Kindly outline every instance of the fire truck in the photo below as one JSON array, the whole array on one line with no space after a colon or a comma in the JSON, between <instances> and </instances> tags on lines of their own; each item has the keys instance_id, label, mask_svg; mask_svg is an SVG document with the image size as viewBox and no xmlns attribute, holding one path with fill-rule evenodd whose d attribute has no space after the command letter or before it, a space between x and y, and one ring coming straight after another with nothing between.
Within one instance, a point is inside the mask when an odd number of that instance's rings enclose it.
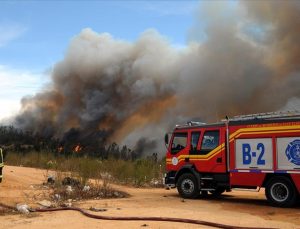
<instances>
[{"instance_id":1,"label":"fire truck","mask_svg":"<svg viewBox=\"0 0 300 229\"><path fill-rule=\"evenodd\" d=\"M167 147L166 160L166 168L167 172L164 179L165 185L170 188L177 188L180 195L184 198L195 198L201 195L206 197L209 193L214 196L218 196L225 192L233 189L252 190L258 190L262 187L265 188L265 194L267 199L271 205L281 207L291 207L299 200L300 186L300 112L274 112L249 115L243 115L225 119L217 123L212 124L208 124L196 122L189 122L185 125L177 125L169 138L169 134L165 134L165 142Z\"/></svg>"},{"instance_id":2,"label":"fire truck","mask_svg":"<svg viewBox=\"0 0 300 229\"><path fill-rule=\"evenodd\" d=\"M2 171L4 166L3 159L2 149L0 147L0 184L2 181L2 176L3 178Z\"/></svg>"}]
</instances>

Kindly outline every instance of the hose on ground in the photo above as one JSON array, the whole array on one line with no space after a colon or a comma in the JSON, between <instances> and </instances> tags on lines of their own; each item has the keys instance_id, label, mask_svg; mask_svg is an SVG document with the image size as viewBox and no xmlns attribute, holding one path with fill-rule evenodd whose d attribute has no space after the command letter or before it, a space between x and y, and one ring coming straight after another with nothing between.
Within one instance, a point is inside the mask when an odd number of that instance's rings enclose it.
<instances>
[{"instance_id":1,"label":"hose on ground","mask_svg":"<svg viewBox=\"0 0 300 229\"><path fill-rule=\"evenodd\" d=\"M103 216L89 213L81 208L75 207L59 207L57 208L39 208L31 210L33 212L44 212L65 211L77 211L90 218L96 219L109 220L133 221L163 221L170 222L185 223L201 225L225 229L274 229L276 228L256 227L249 227L235 226L217 223L210 222L201 220L187 219L183 218L161 217L123 217L107 216ZM15 208L11 206L10 206L0 203L0 206L6 208L13 210L15 210Z\"/></svg>"}]
</instances>

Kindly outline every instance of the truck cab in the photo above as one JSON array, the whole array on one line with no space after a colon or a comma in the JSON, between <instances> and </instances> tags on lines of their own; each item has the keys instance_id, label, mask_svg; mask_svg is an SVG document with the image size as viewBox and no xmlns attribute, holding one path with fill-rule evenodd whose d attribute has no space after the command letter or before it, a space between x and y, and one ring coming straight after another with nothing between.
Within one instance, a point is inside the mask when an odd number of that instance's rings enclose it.
<instances>
[{"instance_id":1,"label":"truck cab","mask_svg":"<svg viewBox=\"0 0 300 229\"><path fill-rule=\"evenodd\" d=\"M228 186L228 175L226 167L225 138L226 138L225 125L224 123L212 124L210 125L194 123L174 128L174 130L169 143L166 158L166 166L168 173L167 173L165 182L171 187L177 186L179 192L183 197L190 198L197 197L199 193L206 194L208 191L215 194L217 193L224 192ZM196 186L191 184L194 178L198 181Z\"/></svg>"}]
</instances>

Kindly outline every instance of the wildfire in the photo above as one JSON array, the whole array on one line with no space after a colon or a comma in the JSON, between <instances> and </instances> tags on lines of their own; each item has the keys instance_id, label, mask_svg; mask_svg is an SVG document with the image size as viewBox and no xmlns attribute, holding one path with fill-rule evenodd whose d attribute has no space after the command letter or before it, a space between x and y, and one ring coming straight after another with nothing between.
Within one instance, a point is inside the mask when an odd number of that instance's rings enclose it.
<instances>
[{"instance_id":1,"label":"wildfire","mask_svg":"<svg viewBox=\"0 0 300 229\"><path fill-rule=\"evenodd\" d=\"M77 153L81 151L82 147L81 148L80 144L79 144L75 146L74 151L75 152Z\"/></svg>"},{"instance_id":2,"label":"wildfire","mask_svg":"<svg viewBox=\"0 0 300 229\"><path fill-rule=\"evenodd\" d=\"M74 153L78 153L82 150L82 146L78 143L77 145L73 146L70 147L72 148L66 148L66 151L69 152L70 152L70 151ZM58 152L61 153L65 152L65 150L64 146L59 146L57 149Z\"/></svg>"},{"instance_id":3,"label":"wildfire","mask_svg":"<svg viewBox=\"0 0 300 229\"><path fill-rule=\"evenodd\" d=\"M58 146L58 151L59 153L63 152L63 147L61 145L59 148Z\"/></svg>"}]
</instances>

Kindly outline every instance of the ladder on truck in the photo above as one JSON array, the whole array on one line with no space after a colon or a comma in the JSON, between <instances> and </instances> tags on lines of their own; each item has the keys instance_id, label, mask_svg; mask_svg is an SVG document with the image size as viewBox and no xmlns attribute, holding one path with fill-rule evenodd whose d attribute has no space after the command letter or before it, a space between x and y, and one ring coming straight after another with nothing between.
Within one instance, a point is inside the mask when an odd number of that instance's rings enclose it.
<instances>
[{"instance_id":1,"label":"ladder on truck","mask_svg":"<svg viewBox=\"0 0 300 229\"><path fill-rule=\"evenodd\" d=\"M290 119L300 119L300 111L294 110L296 111L279 111L275 112L259 113L255 114L239 115L235 116L231 118L225 119L228 121L237 121L256 120L260 120L262 119L267 120L265 119L271 120ZM224 121L226 120L221 120Z\"/></svg>"}]
</instances>

